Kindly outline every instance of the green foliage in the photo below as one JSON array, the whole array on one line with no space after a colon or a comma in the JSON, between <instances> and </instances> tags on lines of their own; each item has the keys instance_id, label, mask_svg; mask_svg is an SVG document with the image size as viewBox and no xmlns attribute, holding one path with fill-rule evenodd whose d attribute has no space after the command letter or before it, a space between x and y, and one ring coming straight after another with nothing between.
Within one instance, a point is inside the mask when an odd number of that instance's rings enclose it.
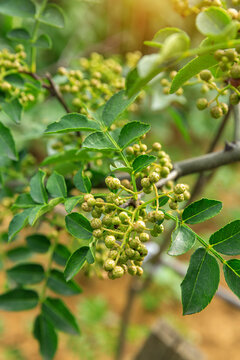
<instances>
[{"instance_id":1,"label":"green foliage","mask_svg":"<svg viewBox=\"0 0 240 360\"><path fill-rule=\"evenodd\" d=\"M196 97L197 109L203 111L208 108L213 122L226 115L239 103L240 56L239 15L223 6L195 5L200 9L196 19L197 30L206 38L194 48L187 33L177 28L161 29L147 45L154 48L156 52L142 57L136 54L128 57L127 62L117 57L106 58L96 53L74 62L74 69L61 67L53 74L47 74L39 54L55 47L58 31L64 27L65 21L64 11L57 5L47 1L13 0L0 0L0 16L23 18L6 20L7 26L4 41L9 48L0 50L1 75L0 84L0 102L2 118L0 124L0 173L1 221L13 214L7 233L1 234L2 246L1 268L6 269L8 291L0 294L0 310L17 311L38 308L34 324L33 335L39 343L39 350L43 359L53 359L57 350L59 330L74 336L80 334L78 321L60 297L78 295L83 291L72 278L81 271L86 275L96 275L117 279L127 274L140 277L149 268L144 264L152 261L145 242L156 241L161 247L167 220L175 222L168 254L174 256L185 254L199 243L201 247L192 254L188 271L181 285L183 314L192 314L203 310L211 301L219 285L219 264L223 264L224 276L229 287L240 299L240 259L224 259L221 255L240 256L240 220L234 220L209 236L209 244L189 226L214 218L222 210L221 201L204 198L185 206L191 198L188 184L174 184L178 177L185 175L179 164L172 164L170 157L159 142L143 141L148 135L158 138L157 127L162 140L167 136L163 124L173 119L175 128L184 138L186 147L191 145L190 151L196 153L193 123L196 113L191 112L192 98ZM83 323L87 319L89 328L105 317L105 307L95 299L79 317ZM150 123L152 98L162 111L151 131ZM238 148L237 134L227 150L229 155ZM20 231L28 226L23 244L17 246ZM174 140L169 149L175 159L180 157ZM54 69L56 58L62 60L63 53L50 57L51 65L47 70ZM45 260L40 264L28 259L41 253ZM16 241L16 246L8 248L7 241ZM35 290L24 288L33 285ZM56 297L48 296L53 291ZM146 110L145 119L142 109Z\"/></svg>"},{"instance_id":2,"label":"green foliage","mask_svg":"<svg viewBox=\"0 0 240 360\"><path fill-rule=\"evenodd\" d=\"M195 202L191 204L186 208L184 210L182 216L183 221L186 223L191 224L195 224L200 223L211 218L215 216L220 212L222 208L222 203L219 201L206 199L202 199L200 200Z\"/></svg>"},{"instance_id":3,"label":"green foliage","mask_svg":"<svg viewBox=\"0 0 240 360\"><path fill-rule=\"evenodd\" d=\"M220 273L218 264L214 257L208 254L204 248L199 248L192 256L190 262L189 268L185 278L181 285L182 294L183 312L184 315L200 312L203 309L209 304L217 289L219 284Z\"/></svg>"}]
</instances>

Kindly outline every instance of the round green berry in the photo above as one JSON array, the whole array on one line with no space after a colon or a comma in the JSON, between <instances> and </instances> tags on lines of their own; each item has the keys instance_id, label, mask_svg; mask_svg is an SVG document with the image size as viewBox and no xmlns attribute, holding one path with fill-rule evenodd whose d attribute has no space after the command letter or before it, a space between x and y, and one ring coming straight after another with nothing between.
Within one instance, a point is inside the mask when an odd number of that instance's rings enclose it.
<instances>
[{"instance_id":1,"label":"round green berry","mask_svg":"<svg viewBox=\"0 0 240 360\"><path fill-rule=\"evenodd\" d=\"M155 151L160 151L161 149L161 144L158 142L156 142L152 144L152 149Z\"/></svg>"},{"instance_id":2,"label":"round green berry","mask_svg":"<svg viewBox=\"0 0 240 360\"><path fill-rule=\"evenodd\" d=\"M203 70L200 72L200 76L201 80L208 82L212 77L212 75L210 71L208 70Z\"/></svg>"},{"instance_id":3,"label":"round green berry","mask_svg":"<svg viewBox=\"0 0 240 360\"><path fill-rule=\"evenodd\" d=\"M94 230L93 231L93 236L96 238L101 238L103 231L100 229L96 229Z\"/></svg>"},{"instance_id":4,"label":"round green berry","mask_svg":"<svg viewBox=\"0 0 240 360\"><path fill-rule=\"evenodd\" d=\"M107 271L112 271L115 267L115 261L111 259L107 259L104 264L104 269Z\"/></svg>"},{"instance_id":5,"label":"round green berry","mask_svg":"<svg viewBox=\"0 0 240 360\"><path fill-rule=\"evenodd\" d=\"M145 178L141 179L141 185L143 188L147 188L151 186L150 179L147 177L143 177Z\"/></svg>"},{"instance_id":6,"label":"round green berry","mask_svg":"<svg viewBox=\"0 0 240 360\"><path fill-rule=\"evenodd\" d=\"M113 248L116 242L116 240L114 236L112 235L108 235L107 237L106 235L105 242L106 247L110 249Z\"/></svg>"},{"instance_id":7,"label":"round green berry","mask_svg":"<svg viewBox=\"0 0 240 360\"><path fill-rule=\"evenodd\" d=\"M186 186L183 184L178 184L174 187L174 191L176 194L180 194L184 193L185 189L186 191Z\"/></svg>"},{"instance_id":8,"label":"round green berry","mask_svg":"<svg viewBox=\"0 0 240 360\"><path fill-rule=\"evenodd\" d=\"M149 179L151 183L155 183L159 181L160 177L160 176L157 172L153 172L149 177Z\"/></svg>"},{"instance_id":9,"label":"round green berry","mask_svg":"<svg viewBox=\"0 0 240 360\"><path fill-rule=\"evenodd\" d=\"M115 267L112 272L113 277L116 278L121 278L124 274L124 269L120 266L115 266Z\"/></svg>"},{"instance_id":10,"label":"round green berry","mask_svg":"<svg viewBox=\"0 0 240 360\"><path fill-rule=\"evenodd\" d=\"M118 251L116 250L110 250L108 254L108 257L111 259L115 260L116 259L118 255Z\"/></svg>"},{"instance_id":11,"label":"round green berry","mask_svg":"<svg viewBox=\"0 0 240 360\"><path fill-rule=\"evenodd\" d=\"M100 229L102 225L102 221L98 218L95 218L91 220L91 225L93 229Z\"/></svg>"},{"instance_id":12,"label":"round green berry","mask_svg":"<svg viewBox=\"0 0 240 360\"><path fill-rule=\"evenodd\" d=\"M199 110L203 110L207 108L208 104L208 100L205 98L199 98L197 101L196 105Z\"/></svg>"},{"instance_id":13,"label":"round green berry","mask_svg":"<svg viewBox=\"0 0 240 360\"><path fill-rule=\"evenodd\" d=\"M134 230L138 232L139 233L143 232L146 228L145 222L141 220L138 220L134 225Z\"/></svg>"},{"instance_id":14,"label":"round green berry","mask_svg":"<svg viewBox=\"0 0 240 360\"><path fill-rule=\"evenodd\" d=\"M131 248L127 248L125 251L126 254L129 259L133 259L135 255L135 251Z\"/></svg>"},{"instance_id":15,"label":"round green berry","mask_svg":"<svg viewBox=\"0 0 240 360\"><path fill-rule=\"evenodd\" d=\"M168 202L170 209L175 210L178 208L178 203L174 201L169 201L169 204Z\"/></svg>"},{"instance_id":16,"label":"round green berry","mask_svg":"<svg viewBox=\"0 0 240 360\"><path fill-rule=\"evenodd\" d=\"M236 94L235 92L231 94L230 97L230 103L233 105L237 105L238 104L240 99L238 95L239 94Z\"/></svg>"},{"instance_id":17,"label":"round green berry","mask_svg":"<svg viewBox=\"0 0 240 360\"><path fill-rule=\"evenodd\" d=\"M220 118L223 114L222 108L219 106L215 106L211 108L210 112L212 117L218 119L216 118Z\"/></svg>"},{"instance_id":18,"label":"round green berry","mask_svg":"<svg viewBox=\"0 0 240 360\"><path fill-rule=\"evenodd\" d=\"M129 239L129 244L130 248L134 249L134 250L138 248L138 247L141 243L139 237L136 237L134 238L130 240Z\"/></svg>"},{"instance_id":19,"label":"round green berry","mask_svg":"<svg viewBox=\"0 0 240 360\"><path fill-rule=\"evenodd\" d=\"M137 274L137 267L134 265L132 265L128 267L128 273L133 276Z\"/></svg>"},{"instance_id":20,"label":"round green berry","mask_svg":"<svg viewBox=\"0 0 240 360\"><path fill-rule=\"evenodd\" d=\"M127 155L133 155L134 154L134 150L132 146L130 146L126 148L126 151Z\"/></svg>"},{"instance_id":21,"label":"round green berry","mask_svg":"<svg viewBox=\"0 0 240 360\"><path fill-rule=\"evenodd\" d=\"M165 178L169 175L170 171L168 167L164 166L161 170L160 175L164 178Z\"/></svg>"},{"instance_id":22,"label":"round green berry","mask_svg":"<svg viewBox=\"0 0 240 360\"><path fill-rule=\"evenodd\" d=\"M144 232L140 234L139 237L141 242L145 242L149 241L149 237L150 238L148 233L144 233Z\"/></svg>"},{"instance_id":23,"label":"round green berry","mask_svg":"<svg viewBox=\"0 0 240 360\"><path fill-rule=\"evenodd\" d=\"M142 267L138 266L137 267L137 276L142 276L143 275L143 271Z\"/></svg>"},{"instance_id":24,"label":"round green berry","mask_svg":"<svg viewBox=\"0 0 240 360\"><path fill-rule=\"evenodd\" d=\"M125 211L121 212L119 215L119 218L122 223L128 223L130 219L127 213L128 212L123 212Z\"/></svg>"},{"instance_id":25,"label":"round green berry","mask_svg":"<svg viewBox=\"0 0 240 360\"><path fill-rule=\"evenodd\" d=\"M240 65L236 64L234 64L230 71L230 75L233 79L237 79L240 78Z\"/></svg>"}]
</instances>

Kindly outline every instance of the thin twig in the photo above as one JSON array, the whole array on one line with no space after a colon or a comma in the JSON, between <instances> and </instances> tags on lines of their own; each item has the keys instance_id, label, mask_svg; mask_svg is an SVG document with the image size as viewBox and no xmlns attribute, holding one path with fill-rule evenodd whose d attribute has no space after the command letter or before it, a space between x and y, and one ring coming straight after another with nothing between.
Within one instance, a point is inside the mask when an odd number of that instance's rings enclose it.
<instances>
[{"instance_id":1,"label":"thin twig","mask_svg":"<svg viewBox=\"0 0 240 360\"><path fill-rule=\"evenodd\" d=\"M54 82L50 74L48 73L47 72L46 77L50 84L50 90L52 94L53 95L55 96L64 108L67 113L69 113L71 112L66 103L61 93Z\"/></svg>"}]
</instances>

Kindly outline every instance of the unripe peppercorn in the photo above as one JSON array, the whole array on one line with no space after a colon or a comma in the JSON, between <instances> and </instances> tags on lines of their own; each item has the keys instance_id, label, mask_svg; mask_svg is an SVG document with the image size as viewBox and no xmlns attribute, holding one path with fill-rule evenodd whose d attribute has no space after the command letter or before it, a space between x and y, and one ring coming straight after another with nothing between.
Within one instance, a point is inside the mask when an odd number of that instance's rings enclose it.
<instances>
[{"instance_id":1,"label":"unripe peppercorn","mask_svg":"<svg viewBox=\"0 0 240 360\"><path fill-rule=\"evenodd\" d=\"M134 265L132 265L128 267L128 273L133 276L137 274L137 267Z\"/></svg>"},{"instance_id":2,"label":"unripe peppercorn","mask_svg":"<svg viewBox=\"0 0 240 360\"><path fill-rule=\"evenodd\" d=\"M169 168L167 167L163 167L161 170L160 175L164 178L168 176L170 172Z\"/></svg>"},{"instance_id":3,"label":"unripe peppercorn","mask_svg":"<svg viewBox=\"0 0 240 360\"><path fill-rule=\"evenodd\" d=\"M96 205L94 205L98 208L102 208L104 204L104 200L101 198L97 198L96 201Z\"/></svg>"},{"instance_id":4,"label":"unripe peppercorn","mask_svg":"<svg viewBox=\"0 0 240 360\"><path fill-rule=\"evenodd\" d=\"M222 116L223 114L222 108L219 106L215 106L211 108L210 112L212 117L217 119L218 118Z\"/></svg>"},{"instance_id":5,"label":"unripe peppercorn","mask_svg":"<svg viewBox=\"0 0 240 360\"><path fill-rule=\"evenodd\" d=\"M208 102L206 98L199 98L197 101L196 105L199 110L203 110L207 108L208 104Z\"/></svg>"},{"instance_id":6,"label":"unripe peppercorn","mask_svg":"<svg viewBox=\"0 0 240 360\"><path fill-rule=\"evenodd\" d=\"M138 220L134 225L134 230L138 232L139 233L143 232L145 230L146 226L144 221L140 220Z\"/></svg>"},{"instance_id":7,"label":"unripe peppercorn","mask_svg":"<svg viewBox=\"0 0 240 360\"><path fill-rule=\"evenodd\" d=\"M186 191L186 186L183 184L178 184L174 187L174 191L176 194L180 194L184 193L185 189Z\"/></svg>"},{"instance_id":8,"label":"unripe peppercorn","mask_svg":"<svg viewBox=\"0 0 240 360\"><path fill-rule=\"evenodd\" d=\"M137 153L140 151L140 145L138 144L134 144L133 147L134 152Z\"/></svg>"},{"instance_id":9,"label":"unripe peppercorn","mask_svg":"<svg viewBox=\"0 0 240 360\"><path fill-rule=\"evenodd\" d=\"M143 274L143 269L139 266L137 266L137 276L142 276Z\"/></svg>"},{"instance_id":10,"label":"unripe peppercorn","mask_svg":"<svg viewBox=\"0 0 240 360\"><path fill-rule=\"evenodd\" d=\"M141 242L145 242L149 241L150 238L148 233L141 233L139 236Z\"/></svg>"},{"instance_id":11,"label":"unripe peppercorn","mask_svg":"<svg viewBox=\"0 0 240 360\"><path fill-rule=\"evenodd\" d=\"M221 101L220 105L224 116L228 111L228 105L226 103L222 103Z\"/></svg>"},{"instance_id":12,"label":"unripe peppercorn","mask_svg":"<svg viewBox=\"0 0 240 360\"><path fill-rule=\"evenodd\" d=\"M157 172L153 172L149 177L149 179L151 183L155 183L159 181L160 177L160 176Z\"/></svg>"},{"instance_id":13,"label":"unripe peppercorn","mask_svg":"<svg viewBox=\"0 0 240 360\"><path fill-rule=\"evenodd\" d=\"M124 274L124 269L120 266L115 266L115 267L112 272L113 278L121 278Z\"/></svg>"},{"instance_id":14,"label":"unripe peppercorn","mask_svg":"<svg viewBox=\"0 0 240 360\"><path fill-rule=\"evenodd\" d=\"M169 204L168 202L170 209L175 210L178 208L178 203L177 202L169 201Z\"/></svg>"},{"instance_id":15,"label":"unripe peppercorn","mask_svg":"<svg viewBox=\"0 0 240 360\"><path fill-rule=\"evenodd\" d=\"M177 202L181 202L185 200L184 195L185 194L175 194L175 196L174 197Z\"/></svg>"},{"instance_id":16,"label":"unripe peppercorn","mask_svg":"<svg viewBox=\"0 0 240 360\"><path fill-rule=\"evenodd\" d=\"M145 245L144 244L140 244L137 249L140 254L140 255L145 257L148 253L148 251Z\"/></svg>"},{"instance_id":17,"label":"unripe peppercorn","mask_svg":"<svg viewBox=\"0 0 240 360\"><path fill-rule=\"evenodd\" d=\"M135 251L133 249L129 248L128 247L125 251L126 254L129 259L133 259L135 255Z\"/></svg>"},{"instance_id":18,"label":"unripe peppercorn","mask_svg":"<svg viewBox=\"0 0 240 360\"><path fill-rule=\"evenodd\" d=\"M116 250L110 250L108 254L108 257L111 259L115 260L116 259L118 255L118 251Z\"/></svg>"},{"instance_id":19,"label":"unripe peppercorn","mask_svg":"<svg viewBox=\"0 0 240 360\"><path fill-rule=\"evenodd\" d=\"M83 211L88 212L90 212L92 209L93 208L89 206L87 202L83 202L85 203L82 203L81 207Z\"/></svg>"},{"instance_id":20,"label":"unripe peppercorn","mask_svg":"<svg viewBox=\"0 0 240 360\"><path fill-rule=\"evenodd\" d=\"M237 79L240 78L240 65L236 64L234 64L230 71L230 75L233 79Z\"/></svg>"},{"instance_id":21,"label":"unripe peppercorn","mask_svg":"<svg viewBox=\"0 0 240 360\"><path fill-rule=\"evenodd\" d=\"M158 225L159 224L154 224L154 229L153 227L154 232L158 233L159 234L163 232L164 230L164 226L162 224Z\"/></svg>"},{"instance_id":22,"label":"unripe peppercorn","mask_svg":"<svg viewBox=\"0 0 240 360\"><path fill-rule=\"evenodd\" d=\"M89 200L94 198L92 194L85 194L84 197L84 201L87 202Z\"/></svg>"},{"instance_id":23,"label":"unripe peppercorn","mask_svg":"<svg viewBox=\"0 0 240 360\"><path fill-rule=\"evenodd\" d=\"M92 207L93 206L95 206L96 202L96 200L93 196L91 199L90 197L87 201L87 204Z\"/></svg>"},{"instance_id":24,"label":"unripe peppercorn","mask_svg":"<svg viewBox=\"0 0 240 360\"><path fill-rule=\"evenodd\" d=\"M110 249L113 248L116 242L116 240L114 236L112 235L108 235L107 237L106 235L105 242L105 246Z\"/></svg>"},{"instance_id":25,"label":"unripe peppercorn","mask_svg":"<svg viewBox=\"0 0 240 360\"><path fill-rule=\"evenodd\" d=\"M112 219L110 215L105 215L102 219L102 221L103 225L110 226L112 223Z\"/></svg>"},{"instance_id":26,"label":"unripe peppercorn","mask_svg":"<svg viewBox=\"0 0 240 360\"><path fill-rule=\"evenodd\" d=\"M217 50L216 52L215 50L214 56L216 60L220 61L224 55L226 53L222 50Z\"/></svg>"},{"instance_id":27,"label":"unripe peppercorn","mask_svg":"<svg viewBox=\"0 0 240 360\"><path fill-rule=\"evenodd\" d=\"M102 225L102 221L100 219L96 218L95 218L91 220L91 225L93 229L100 229Z\"/></svg>"},{"instance_id":28,"label":"unripe peppercorn","mask_svg":"<svg viewBox=\"0 0 240 360\"><path fill-rule=\"evenodd\" d=\"M141 152L146 152L147 150L147 145L145 144L141 144L140 147Z\"/></svg>"},{"instance_id":29,"label":"unripe peppercorn","mask_svg":"<svg viewBox=\"0 0 240 360\"><path fill-rule=\"evenodd\" d=\"M164 212L160 210L154 212L154 217L156 221L160 221L164 220Z\"/></svg>"},{"instance_id":30,"label":"unripe peppercorn","mask_svg":"<svg viewBox=\"0 0 240 360\"><path fill-rule=\"evenodd\" d=\"M127 213L128 212L123 212L125 211L121 212L119 215L119 218L122 223L128 223L130 219Z\"/></svg>"},{"instance_id":31,"label":"unripe peppercorn","mask_svg":"<svg viewBox=\"0 0 240 360\"><path fill-rule=\"evenodd\" d=\"M112 271L115 267L115 261L111 259L107 259L104 264L104 269L107 271Z\"/></svg>"},{"instance_id":32,"label":"unripe peppercorn","mask_svg":"<svg viewBox=\"0 0 240 360\"><path fill-rule=\"evenodd\" d=\"M138 247L141 243L139 237L136 237L132 239L129 241L129 244L130 248L134 249L134 250L138 248Z\"/></svg>"},{"instance_id":33,"label":"unripe peppercorn","mask_svg":"<svg viewBox=\"0 0 240 360\"><path fill-rule=\"evenodd\" d=\"M151 186L149 187L143 187L142 189L145 194L149 194L153 191L153 187Z\"/></svg>"},{"instance_id":34,"label":"unripe peppercorn","mask_svg":"<svg viewBox=\"0 0 240 360\"><path fill-rule=\"evenodd\" d=\"M128 258L125 252L122 252L120 256L118 261L122 264L125 264L128 260Z\"/></svg>"},{"instance_id":35,"label":"unripe peppercorn","mask_svg":"<svg viewBox=\"0 0 240 360\"><path fill-rule=\"evenodd\" d=\"M204 81L208 82L212 77L212 75L210 71L208 70L202 70L200 73L200 78Z\"/></svg>"},{"instance_id":36,"label":"unripe peppercorn","mask_svg":"<svg viewBox=\"0 0 240 360\"><path fill-rule=\"evenodd\" d=\"M134 150L133 147L130 146L126 148L126 151L127 155L133 155L134 154Z\"/></svg>"},{"instance_id":37,"label":"unripe peppercorn","mask_svg":"<svg viewBox=\"0 0 240 360\"><path fill-rule=\"evenodd\" d=\"M92 210L92 214L91 212L93 218L100 218L102 213L103 212L99 211L99 209L95 208L97 209Z\"/></svg>"},{"instance_id":38,"label":"unripe peppercorn","mask_svg":"<svg viewBox=\"0 0 240 360\"><path fill-rule=\"evenodd\" d=\"M239 103L239 99L240 99L238 95L239 94L233 93L230 95L230 103L233 105L237 105Z\"/></svg>"},{"instance_id":39,"label":"unripe peppercorn","mask_svg":"<svg viewBox=\"0 0 240 360\"><path fill-rule=\"evenodd\" d=\"M117 216L116 216L112 218L112 224L115 226L119 226L121 223L121 221L119 217Z\"/></svg>"},{"instance_id":40,"label":"unripe peppercorn","mask_svg":"<svg viewBox=\"0 0 240 360\"><path fill-rule=\"evenodd\" d=\"M184 196L184 200L189 200L191 196L190 192L189 191L185 191L183 194Z\"/></svg>"},{"instance_id":41,"label":"unripe peppercorn","mask_svg":"<svg viewBox=\"0 0 240 360\"><path fill-rule=\"evenodd\" d=\"M94 230L93 231L93 236L97 238L100 238L101 237L103 232L102 231L101 229L96 229Z\"/></svg>"},{"instance_id":42,"label":"unripe peppercorn","mask_svg":"<svg viewBox=\"0 0 240 360\"><path fill-rule=\"evenodd\" d=\"M150 179L148 177L144 177L146 178L141 179L141 186L147 188L151 186Z\"/></svg>"},{"instance_id":43,"label":"unripe peppercorn","mask_svg":"<svg viewBox=\"0 0 240 360\"><path fill-rule=\"evenodd\" d=\"M154 144L153 142L152 149L155 151L160 151L161 149L161 144L157 142L155 142Z\"/></svg>"}]
</instances>

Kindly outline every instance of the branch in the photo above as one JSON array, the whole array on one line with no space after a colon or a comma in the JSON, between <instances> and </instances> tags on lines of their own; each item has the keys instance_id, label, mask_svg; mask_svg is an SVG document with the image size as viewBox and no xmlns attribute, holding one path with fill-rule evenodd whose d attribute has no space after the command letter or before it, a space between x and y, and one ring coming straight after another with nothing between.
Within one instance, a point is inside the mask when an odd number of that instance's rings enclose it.
<instances>
[{"instance_id":1,"label":"branch","mask_svg":"<svg viewBox=\"0 0 240 360\"><path fill-rule=\"evenodd\" d=\"M175 180L181 177L195 173L197 173L212 170L225 165L240 161L240 142L236 143L237 144L231 143L227 144L224 150L192 158L178 162L174 163L174 170L170 173L168 177L164 179L162 179L156 184L159 189L166 184L170 180Z\"/></svg>"},{"instance_id":2,"label":"branch","mask_svg":"<svg viewBox=\"0 0 240 360\"><path fill-rule=\"evenodd\" d=\"M58 89L53 80L50 74L48 73L47 72L46 77L50 84L50 89L49 89L53 96L54 95L62 105L68 114L69 113L71 112L66 103L61 93Z\"/></svg>"}]
</instances>

